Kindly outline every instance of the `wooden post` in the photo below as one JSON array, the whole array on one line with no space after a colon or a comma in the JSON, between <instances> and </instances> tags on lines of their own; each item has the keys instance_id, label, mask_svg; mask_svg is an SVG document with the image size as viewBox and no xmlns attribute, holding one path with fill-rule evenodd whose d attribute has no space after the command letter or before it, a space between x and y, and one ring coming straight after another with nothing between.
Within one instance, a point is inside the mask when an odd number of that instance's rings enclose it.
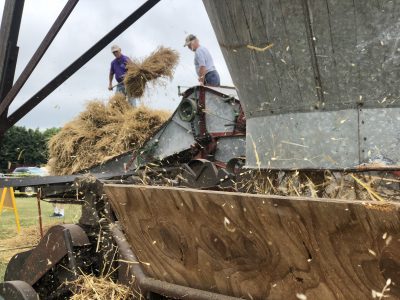
<instances>
[{"instance_id":1,"label":"wooden post","mask_svg":"<svg viewBox=\"0 0 400 300\"><path fill-rule=\"evenodd\" d=\"M41 238L43 238L43 228L42 219L41 206L40 202L41 194L41 189L39 188L37 192L37 200L38 212L39 222L39 226Z\"/></svg>"}]
</instances>

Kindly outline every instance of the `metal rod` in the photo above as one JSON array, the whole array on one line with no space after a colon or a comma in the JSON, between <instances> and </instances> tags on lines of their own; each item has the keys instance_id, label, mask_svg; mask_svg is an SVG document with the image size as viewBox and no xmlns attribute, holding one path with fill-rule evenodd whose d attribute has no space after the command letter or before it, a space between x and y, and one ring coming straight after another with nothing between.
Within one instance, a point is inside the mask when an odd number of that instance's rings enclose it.
<instances>
[{"instance_id":1,"label":"metal rod","mask_svg":"<svg viewBox=\"0 0 400 300\"><path fill-rule=\"evenodd\" d=\"M53 91L70 77L118 36L122 33L139 19L158 3L162 0L148 0L141 6L123 21L107 34L63 71L26 102L7 118L8 124L7 123L8 129L16 123L35 107L46 97L53 92Z\"/></svg>"},{"instance_id":2,"label":"metal rod","mask_svg":"<svg viewBox=\"0 0 400 300\"><path fill-rule=\"evenodd\" d=\"M73 280L77 279L77 269L76 262L74 254L73 249L72 237L70 232L67 228L63 230L64 240L67 251L69 265L69 269L72 273Z\"/></svg>"},{"instance_id":3,"label":"metal rod","mask_svg":"<svg viewBox=\"0 0 400 300\"><path fill-rule=\"evenodd\" d=\"M16 187L39 186L46 186L54 184L59 184L72 183L78 178L83 176L85 174L75 174L77 175L57 176L31 177L9 178L0 178L0 188L9 187ZM89 173L93 176L98 179L108 179L116 177L117 178L124 178L135 174L135 171L123 172L124 171L118 172L114 172L112 170L102 173Z\"/></svg>"},{"instance_id":4,"label":"metal rod","mask_svg":"<svg viewBox=\"0 0 400 300\"><path fill-rule=\"evenodd\" d=\"M40 187L37 191L37 198L38 214L39 223L40 235L42 239L43 237L43 229L42 218L41 205L40 200L41 202L41 189Z\"/></svg>"},{"instance_id":5,"label":"metal rod","mask_svg":"<svg viewBox=\"0 0 400 300\"><path fill-rule=\"evenodd\" d=\"M130 262L128 267L126 277L128 277L127 282L131 281L129 277L133 275L134 283L138 285L141 292L152 292L176 299L206 300L238 300L239 298L224 295L174 284L147 277L143 272L140 266L140 263L131 249L130 246L121 230L120 230L117 225L110 227L114 238L119 248L120 254L122 259Z\"/></svg>"},{"instance_id":6,"label":"metal rod","mask_svg":"<svg viewBox=\"0 0 400 300\"><path fill-rule=\"evenodd\" d=\"M75 7L79 0L69 0L62 10L43 40L40 45L11 89L6 95L4 99L0 103L0 115L2 115L7 109L26 82L44 55L51 44L66 21Z\"/></svg>"}]
</instances>

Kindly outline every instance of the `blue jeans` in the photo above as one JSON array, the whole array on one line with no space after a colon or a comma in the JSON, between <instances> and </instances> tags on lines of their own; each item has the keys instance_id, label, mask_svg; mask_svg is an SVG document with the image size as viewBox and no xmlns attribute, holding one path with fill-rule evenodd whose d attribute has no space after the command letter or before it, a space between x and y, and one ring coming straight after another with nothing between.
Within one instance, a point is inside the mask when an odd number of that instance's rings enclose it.
<instances>
[{"instance_id":1,"label":"blue jeans","mask_svg":"<svg viewBox=\"0 0 400 300\"><path fill-rule=\"evenodd\" d=\"M206 74L205 77L204 85L209 86L220 86L220 78L218 73L215 69L214 71L211 71Z\"/></svg>"},{"instance_id":2,"label":"blue jeans","mask_svg":"<svg viewBox=\"0 0 400 300\"><path fill-rule=\"evenodd\" d=\"M133 107L138 107L139 105L139 100L135 98L131 97L129 98L128 99L128 103Z\"/></svg>"},{"instance_id":3,"label":"blue jeans","mask_svg":"<svg viewBox=\"0 0 400 300\"><path fill-rule=\"evenodd\" d=\"M122 82L116 86L116 94L119 93L121 93L127 96L127 100L129 104L133 107L138 107L139 105L139 100L135 98L131 97L128 97L126 91L124 84Z\"/></svg>"},{"instance_id":4,"label":"blue jeans","mask_svg":"<svg viewBox=\"0 0 400 300\"><path fill-rule=\"evenodd\" d=\"M125 87L123 82L119 83L116 87L116 93L121 93L125 95L126 95L126 92Z\"/></svg>"}]
</instances>

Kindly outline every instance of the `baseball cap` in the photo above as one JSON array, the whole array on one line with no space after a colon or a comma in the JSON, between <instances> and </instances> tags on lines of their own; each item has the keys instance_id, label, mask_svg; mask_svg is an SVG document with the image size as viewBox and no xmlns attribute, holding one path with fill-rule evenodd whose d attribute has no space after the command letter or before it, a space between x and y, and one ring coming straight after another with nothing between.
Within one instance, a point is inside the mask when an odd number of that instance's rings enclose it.
<instances>
[{"instance_id":1,"label":"baseball cap","mask_svg":"<svg viewBox=\"0 0 400 300\"><path fill-rule=\"evenodd\" d=\"M122 49L117 45L113 45L111 48L111 52L119 51Z\"/></svg>"},{"instance_id":2,"label":"baseball cap","mask_svg":"<svg viewBox=\"0 0 400 300\"><path fill-rule=\"evenodd\" d=\"M188 46L192 41L196 39L196 36L192 34L191 34L186 37L184 47Z\"/></svg>"}]
</instances>

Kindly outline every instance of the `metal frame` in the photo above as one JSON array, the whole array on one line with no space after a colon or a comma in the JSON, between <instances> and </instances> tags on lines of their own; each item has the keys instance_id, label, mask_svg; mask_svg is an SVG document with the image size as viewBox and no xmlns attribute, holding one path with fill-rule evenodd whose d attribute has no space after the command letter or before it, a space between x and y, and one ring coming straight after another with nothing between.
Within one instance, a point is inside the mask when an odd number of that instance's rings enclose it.
<instances>
[{"instance_id":1,"label":"metal frame","mask_svg":"<svg viewBox=\"0 0 400 300\"><path fill-rule=\"evenodd\" d=\"M69 0L59 15L47 34L19 77L15 83L12 87L8 92L5 97L0 103L0 115L4 113L15 98L32 73L35 68L47 50L69 16L72 12L79 0Z\"/></svg>"},{"instance_id":2,"label":"metal frame","mask_svg":"<svg viewBox=\"0 0 400 300\"><path fill-rule=\"evenodd\" d=\"M212 88L208 88L207 86L200 86L193 89L194 91L199 93L199 99L198 103L199 109L199 125L200 131L196 139L201 139L196 141L199 149L199 153L193 158L198 159L202 159L207 158L208 155L215 152L219 138L232 137L246 136L246 130L245 125L243 108L239 100L233 97L231 99L240 105L240 110L238 118L239 123L239 127L235 125L231 132L216 132L212 133L208 132L207 128L206 111L206 92L210 92L219 96L224 97L225 95ZM225 167L227 165L220 161L214 161L215 164L221 167ZM204 143L200 140L204 139L208 142ZM186 96L188 93L186 91Z\"/></svg>"},{"instance_id":3,"label":"metal frame","mask_svg":"<svg viewBox=\"0 0 400 300\"><path fill-rule=\"evenodd\" d=\"M49 95L58 87L88 62L111 42L138 20L157 4L160 0L148 0L96 43L64 70L9 116L4 118L1 123L0 130L0 138L8 129L14 125ZM7 94L6 98L0 97L0 114L7 111L9 106L15 98L21 88L29 77L57 34L79 0L69 0L41 44L15 84ZM22 15L22 10L21 14L15 16L15 20L20 23ZM15 0L7 0L10 1L17 1Z\"/></svg>"},{"instance_id":4,"label":"metal frame","mask_svg":"<svg viewBox=\"0 0 400 300\"><path fill-rule=\"evenodd\" d=\"M4 178L0 178L0 188L11 187L41 186L47 186L57 184L64 184L73 183L77 179L85 175L83 174L76 174L78 175L54 176L34 177ZM133 171L126 172L120 171L122 172L115 172L93 173L89 174L97 179L104 180L117 177L124 178L136 173Z\"/></svg>"}]
</instances>

